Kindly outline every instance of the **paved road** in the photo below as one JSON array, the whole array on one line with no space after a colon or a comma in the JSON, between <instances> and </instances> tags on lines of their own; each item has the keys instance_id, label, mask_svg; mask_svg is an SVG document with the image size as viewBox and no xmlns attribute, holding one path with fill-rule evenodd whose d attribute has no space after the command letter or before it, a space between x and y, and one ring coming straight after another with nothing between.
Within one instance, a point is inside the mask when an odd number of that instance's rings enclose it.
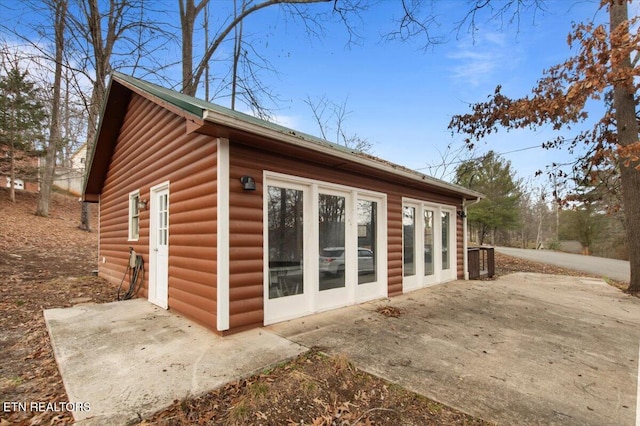
<instances>
[{"instance_id":1,"label":"paved road","mask_svg":"<svg viewBox=\"0 0 640 426\"><path fill-rule=\"evenodd\" d=\"M627 261L597 257L543 250L538 250L522 249L502 247L496 247L497 251L504 254L529 260L572 269L628 283L630 280L630 263Z\"/></svg>"}]
</instances>

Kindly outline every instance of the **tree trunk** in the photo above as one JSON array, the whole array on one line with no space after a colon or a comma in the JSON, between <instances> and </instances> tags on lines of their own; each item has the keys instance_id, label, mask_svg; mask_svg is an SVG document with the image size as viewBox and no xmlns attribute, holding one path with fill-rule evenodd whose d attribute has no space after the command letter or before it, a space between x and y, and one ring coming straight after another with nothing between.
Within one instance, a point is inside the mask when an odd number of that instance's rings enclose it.
<instances>
[{"instance_id":1,"label":"tree trunk","mask_svg":"<svg viewBox=\"0 0 640 426\"><path fill-rule=\"evenodd\" d=\"M15 203L15 156L14 139L14 135L12 135L10 149L11 162L10 163L10 178L9 197L11 202Z\"/></svg>"},{"instance_id":2,"label":"tree trunk","mask_svg":"<svg viewBox=\"0 0 640 426\"><path fill-rule=\"evenodd\" d=\"M101 105L105 96L104 77L97 75L91 99L91 103L89 107L89 111L87 137L87 147L85 161L85 165L89 165L92 159L93 147L97 131L97 126ZM79 228L86 231L91 231L89 209L89 203L83 201L81 211L81 221ZM89 167L85 167L85 174L84 178L86 182L87 175L89 171Z\"/></svg>"},{"instance_id":3,"label":"tree trunk","mask_svg":"<svg viewBox=\"0 0 640 426\"><path fill-rule=\"evenodd\" d=\"M49 204L52 187L55 175L56 157L61 138L60 114L61 104L61 93L62 65L64 45L64 36L67 5L66 0L60 0L55 3L55 21L54 25L56 50L56 59L53 92L50 133L48 142L44 174L37 200L37 206L35 214L38 216L48 217L49 213Z\"/></svg>"},{"instance_id":4,"label":"tree trunk","mask_svg":"<svg viewBox=\"0 0 640 426\"><path fill-rule=\"evenodd\" d=\"M197 89L197 84L195 84L193 76L193 41L194 23L198 13L208 0L203 1L203 4L196 7L193 0L179 0L180 10L181 27L182 39L182 83L183 93L191 96L195 96ZM205 48L205 52L208 41L206 39Z\"/></svg>"},{"instance_id":5,"label":"tree trunk","mask_svg":"<svg viewBox=\"0 0 640 426\"><path fill-rule=\"evenodd\" d=\"M620 177L622 186L622 198L627 225L630 265L630 275L629 292L640 292L640 225L640 165L640 161L628 161L624 158L619 158ZM614 86L614 106L619 145L625 147L638 142L638 124L635 110L636 104L635 102L632 77L619 81ZM618 25L625 25L628 20L627 1L610 1L610 29L612 36ZM623 69L631 69L631 62L628 55L622 61L611 64L614 72ZM612 53L622 41L620 37L611 36ZM632 76L631 71L627 75Z\"/></svg>"},{"instance_id":6,"label":"tree trunk","mask_svg":"<svg viewBox=\"0 0 640 426\"><path fill-rule=\"evenodd\" d=\"M243 20L234 28L234 49L232 71L232 78L231 109L234 110L236 109L235 105L237 92L237 87L238 65L239 59L241 54L242 44ZM245 0L242 0L242 12L245 8ZM236 3L234 0L234 14L237 10Z\"/></svg>"},{"instance_id":7,"label":"tree trunk","mask_svg":"<svg viewBox=\"0 0 640 426\"><path fill-rule=\"evenodd\" d=\"M96 67L92 93L89 107L87 135L87 147L85 164L89 165L92 157L99 116L106 92L106 82L107 76L111 70L110 65L111 52L118 37L117 23L123 19L123 9L114 10L117 4L111 1L110 17L105 40L101 27L101 16L97 0L89 0L89 14L87 18L90 30L90 43L93 48ZM86 231L90 231L89 203L83 201L81 212L81 221L79 228ZM85 167L85 180L89 169Z\"/></svg>"}]
</instances>

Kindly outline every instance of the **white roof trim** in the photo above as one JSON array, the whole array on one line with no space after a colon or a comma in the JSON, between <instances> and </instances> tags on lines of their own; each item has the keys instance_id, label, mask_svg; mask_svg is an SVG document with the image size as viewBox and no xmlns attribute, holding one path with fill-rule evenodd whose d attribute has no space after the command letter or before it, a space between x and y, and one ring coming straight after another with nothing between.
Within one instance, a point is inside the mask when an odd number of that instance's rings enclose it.
<instances>
[{"instance_id":1,"label":"white roof trim","mask_svg":"<svg viewBox=\"0 0 640 426\"><path fill-rule=\"evenodd\" d=\"M333 156L357 163L385 172L408 178L417 182L426 183L435 187L450 191L458 192L466 198L484 198L483 194L463 187L458 185L448 183L420 173L394 167L390 164L350 153L341 151L328 145L324 146L319 143L306 140L300 135L291 130L291 134L273 129L267 126L263 126L223 114L219 112L210 110L205 110L203 114L203 120L250 133L261 135L286 142L296 146Z\"/></svg>"}]
</instances>

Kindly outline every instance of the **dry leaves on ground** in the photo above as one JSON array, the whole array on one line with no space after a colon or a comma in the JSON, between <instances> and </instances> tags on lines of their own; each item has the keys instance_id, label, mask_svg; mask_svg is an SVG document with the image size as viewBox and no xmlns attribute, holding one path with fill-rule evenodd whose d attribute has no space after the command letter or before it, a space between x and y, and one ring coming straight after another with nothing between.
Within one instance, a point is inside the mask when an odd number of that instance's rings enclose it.
<instances>
[{"instance_id":1,"label":"dry leaves on ground","mask_svg":"<svg viewBox=\"0 0 640 426\"><path fill-rule=\"evenodd\" d=\"M80 231L77 227L81 204L74 198L54 193L50 218L35 217L35 194L19 192L16 204L9 203L6 189L0 188L0 310L3 314L0 318L0 400L20 402L68 402L52 352L42 313L43 309L70 306L81 301L104 302L115 300L117 287L90 274L97 264L97 233ZM311 425L378 425L479 424L483 422L358 370L344 356L326 357L317 347L291 361L259 374L197 397L180 400L141 423L167 425L214 424L299 425L301 421ZM68 424L72 422L71 414L50 412L2 412L0 424ZM499 275L521 271L577 275L572 271L517 259L496 253L496 270ZM388 304L378 310L381 315L396 317L403 313Z\"/></svg>"},{"instance_id":2,"label":"dry leaves on ground","mask_svg":"<svg viewBox=\"0 0 640 426\"><path fill-rule=\"evenodd\" d=\"M115 300L115 288L105 281L90 274L97 264L97 232L87 233L77 228L80 211L80 205L76 198L53 193L49 219L35 216L36 195L18 191L15 205L8 200L7 189L1 188L0 194L0 278L0 352L2 359L0 366L0 400L6 402L27 403L28 408L32 402L68 402L52 351L42 312L44 309L71 306L79 301L105 302ZM1 414L2 419L10 424L66 424L72 421L71 413L47 411L15 410Z\"/></svg>"}]
</instances>

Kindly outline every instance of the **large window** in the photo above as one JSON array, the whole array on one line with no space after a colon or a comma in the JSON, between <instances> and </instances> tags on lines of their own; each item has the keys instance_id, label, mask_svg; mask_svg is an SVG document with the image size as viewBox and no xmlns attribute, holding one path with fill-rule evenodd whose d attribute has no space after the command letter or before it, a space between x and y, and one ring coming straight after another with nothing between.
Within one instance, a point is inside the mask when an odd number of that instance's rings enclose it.
<instances>
[{"instance_id":1,"label":"large window","mask_svg":"<svg viewBox=\"0 0 640 426\"><path fill-rule=\"evenodd\" d=\"M268 324L315 312L323 311L385 296L386 292L386 199L383 194L335 184L274 173L266 173L264 190L265 252L265 289L264 322Z\"/></svg>"},{"instance_id":2,"label":"large window","mask_svg":"<svg viewBox=\"0 0 640 426\"><path fill-rule=\"evenodd\" d=\"M442 269L446 270L450 268L450 226L450 213L442 211L442 216Z\"/></svg>"},{"instance_id":3,"label":"large window","mask_svg":"<svg viewBox=\"0 0 640 426\"><path fill-rule=\"evenodd\" d=\"M268 235L269 257L269 298L279 298L303 293L304 277L303 260L304 246L303 230L304 225L303 218L303 194L302 190L268 186Z\"/></svg>"},{"instance_id":4,"label":"large window","mask_svg":"<svg viewBox=\"0 0 640 426\"><path fill-rule=\"evenodd\" d=\"M129 194L129 220L128 239L131 241L137 241L139 238L139 218L140 214L139 209L139 204L140 198L139 191L135 191Z\"/></svg>"}]
</instances>

